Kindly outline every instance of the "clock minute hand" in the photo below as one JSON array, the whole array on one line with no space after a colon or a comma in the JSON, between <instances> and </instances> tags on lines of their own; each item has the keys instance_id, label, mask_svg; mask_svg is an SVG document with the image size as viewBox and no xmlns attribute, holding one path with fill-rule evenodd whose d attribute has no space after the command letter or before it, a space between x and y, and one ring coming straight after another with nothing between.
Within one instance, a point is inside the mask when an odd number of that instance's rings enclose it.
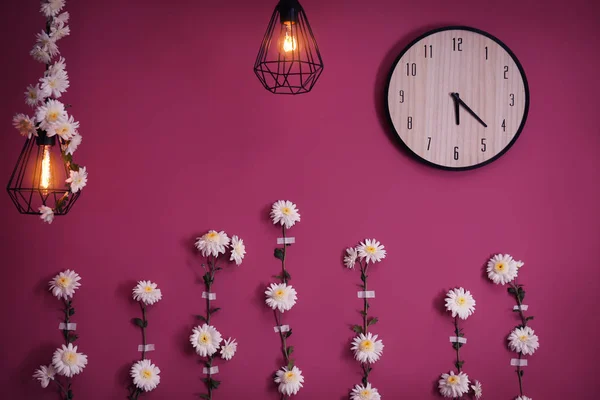
<instances>
[{"instance_id":1,"label":"clock minute hand","mask_svg":"<svg viewBox=\"0 0 600 400\"><path fill-rule=\"evenodd\" d=\"M458 94L459 93L453 93L452 95L458 103L464 107L473 117L485 127L487 128L487 124L461 99L460 98Z\"/></svg>"},{"instance_id":2,"label":"clock minute hand","mask_svg":"<svg viewBox=\"0 0 600 400\"><path fill-rule=\"evenodd\" d=\"M459 94L457 93L452 93L452 96L454 100L455 117L456 121L456 125L460 125L459 108L459 104L457 100L459 98Z\"/></svg>"}]
</instances>

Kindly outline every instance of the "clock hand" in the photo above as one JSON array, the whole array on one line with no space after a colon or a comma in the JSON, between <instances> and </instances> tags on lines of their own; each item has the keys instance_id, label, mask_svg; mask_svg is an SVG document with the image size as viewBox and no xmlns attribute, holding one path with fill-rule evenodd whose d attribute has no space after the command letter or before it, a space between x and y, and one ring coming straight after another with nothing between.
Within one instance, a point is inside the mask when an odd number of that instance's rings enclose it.
<instances>
[{"instance_id":1,"label":"clock hand","mask_svg":"<svg viewBox=\"0 0 600 400\"><path fill-rule=\"evenodd\" d=\"M460 124L459 111L459 104L457 100L457 99L459 96L459 94L457 93L451 93L452 96L454 100L456 125L458 125Z\"/></svg>"},{"instance_id":2,"label":"clock hand","mask_svg":"<svg viewBox=\"0 0 600 400\"><path fill-rule=\"evenodd\" d=\"M452 95L458 103L464 107L473 117L485 127L487 128L487 125L465 102L461 100L458 94L459 93L453 93Z\"/></svg>"}]
</instances>

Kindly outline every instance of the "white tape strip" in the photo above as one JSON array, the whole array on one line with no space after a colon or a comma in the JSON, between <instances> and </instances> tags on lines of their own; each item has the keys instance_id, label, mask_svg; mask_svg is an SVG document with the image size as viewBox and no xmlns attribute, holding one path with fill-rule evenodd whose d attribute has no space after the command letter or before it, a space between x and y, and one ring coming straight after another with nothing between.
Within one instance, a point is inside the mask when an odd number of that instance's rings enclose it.
<instances>
[{"instance_id":1,"label":"white tape strip","mask_svg":"<svg viewBox=\"0 0 600 400\"><path fill-rule=\"evenodd\" d=\"M277 244L294 244L295 242L295 237L288 237L284 238L277 238Z\"/></svg>"},{"instance_id":2,"label":"white tape strip","mask_svg":"<svg viewBox=\"0 0 600 400\"><path fill-rule=\"evenodd\" d=\"M283 325L281 326L275 326L274 329L275 332L288 332L290 329L289 325Z\"/></svg>"},{"instance_id":3,"label":"white tape strip","mask_svg":"<svg viewBox=\"0 0 600 400\"><path fill-rule=\"evenodd\" d=\"M358 291L357 294L358 298L375 298L375 291Z\"/></svg>"},{"instance_id":4,"label":"white tape strip","mask_svg":"<svg viewBox=\"0 0 600 400\"><path fill-rule=\"evenodd\" d=\"M144 352L154 351L155 349L155 345L153 344L148 344L146 345L139 345L138 347L138 351L141 352L146 351Z\"/></svg>"},{"instance_id":5,"label":"white tape strip","mask_svg":"<svg viewBox=\"0 0 600 400\"><path fill-rule=\"evenodd\" d=\"M526 359L511 359L510 365L513 366L527 366L528 364L528 360Z\"/></svg>"},{"instance_id":6,"label":"white tape strip","mask_svg":"<svg viewBox=\"0 0 600 400\"><path fill-rule=\"evenodd\" d=\"M467 338L462 337L450 336L449 339L451 343L459 343L466 344L467 342Z\"/></svg>"},{"instance_id":7,"label":"white tape strip","mask_svg":"<svg viewBox=\"0 0 600 400\"><path fill-rule=\"evenodd\" d=\"M527 311L528 309L528 305L521 305L520 308L521 311ZM518 311L520 306L516 305L513 307L513 311L514 310Z\"/></svg>"},{"instance_id":8,"label":"white tape strip","mask_svg":"<svg viewBox=\"0 0 600 400\"><path fill-rule=\"evenodd\" d=\"M202 295L202 297L203 299L216 300L216 293L203 292Z\"/></svg>"},{"instance_id":9,"label":"white tape strip","mask_svg":"<svg viewBox=\"0 0 600 400\"><path fill-rule=\"evenodd\" d=\"M77 324L76 323L72 323L64 324L66 323L61 323L60 322L59 327L60 330L75 331L76 329Z\"/></svg>"},{"instance_id":10,"label":"white tape strip","mask_svg":"<svg viewBox=\"0 0 600 400\"><path fill-rule=\"evenodd\" d=\"M203 369L203 373L209 375L213 375L218 373L219 371L218 366L214 366L210 368L211 369L204 367Z\"/></svg>"}]
</instances>

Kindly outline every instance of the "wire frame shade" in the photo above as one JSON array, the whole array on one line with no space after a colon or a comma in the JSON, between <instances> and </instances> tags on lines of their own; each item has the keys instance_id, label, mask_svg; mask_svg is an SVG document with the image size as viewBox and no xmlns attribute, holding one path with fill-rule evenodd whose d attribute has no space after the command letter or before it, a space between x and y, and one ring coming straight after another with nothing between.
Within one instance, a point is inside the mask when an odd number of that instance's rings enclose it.
<instances>
[{"instance_id":1,"label":"wire frame shade","mask_svg":"<svg viewBox=\"0 0 600 400\"><path fill-rule=\"evenodd\" d=\"M70 193L68 185L65 181L69 176L69 170L61 154L60 144L55 144L55 138L41 138L44 144L40 144L40 138L32 137L27 139L19 157L17 163L7 186L8 193L20 213L40 215L39 207L44 206L52 208L55 215L64 215L68 213L73 205L79 197L81 192Z\"/></svg>"},{"instance_id":2,"label":"wire frame shade","mask_svg":"<svg viewBox=\"0 0 600 400\"><path fill-rule=\"evenodd\" d=\"M281 0L275 8L259 50L254 67L255 74L266 89L275 94L300 94L309 92L313 87L321 74L323 69L323 63L318 46L304 10L297 0Z\"/></svg>"}]
</instances>

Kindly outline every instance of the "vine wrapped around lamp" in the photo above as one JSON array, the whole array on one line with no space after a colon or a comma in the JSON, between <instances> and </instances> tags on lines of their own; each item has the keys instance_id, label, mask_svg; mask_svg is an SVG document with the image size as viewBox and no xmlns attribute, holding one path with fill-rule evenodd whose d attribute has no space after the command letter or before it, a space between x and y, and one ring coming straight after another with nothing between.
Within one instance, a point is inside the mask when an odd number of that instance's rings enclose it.
<instances>
[{"instance_id":1,"label":"vine wrapped around lamp","mask_svg":"<svg viewBox=\"0 0 600 400\"><path fill-rule=\"evenodd\" d=\"M323 62L313 33L303 8L297 0L280 0L273 13L259 50L254 67L255 73L265 88L275 94L300 94L310 92L323 70Z\"/></svg>"},{"instance_id":2,"label":"vine wrapped around lamp","mask_svg":"<svg viewBox=\"0 0 600 400\"><path fill-rule=\"evenodd\" d=\"M38 129L38 135L27 139L8 184L7 190L13 202L20 213L40 215L40 206L46 206L54 210L54 215L63 215L67 213L81 194L81 192L72 193L64 182L69 178L70 165L70 156L64 159L56 136L48 137L45 131Z\"/></svg>"}]
</instances>

